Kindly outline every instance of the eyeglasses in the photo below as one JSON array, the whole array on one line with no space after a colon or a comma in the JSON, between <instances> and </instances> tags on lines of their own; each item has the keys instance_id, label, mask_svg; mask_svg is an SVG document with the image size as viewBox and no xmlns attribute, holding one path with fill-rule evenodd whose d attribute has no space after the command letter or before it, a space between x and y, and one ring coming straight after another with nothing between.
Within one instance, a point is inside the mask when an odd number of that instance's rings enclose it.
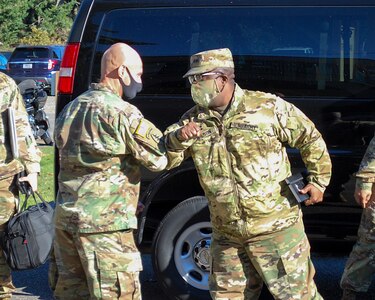
<instances>
[{"instance_id":1,"label":"eyeglasses","mask_svg":"<svg viewBox=\"0 0 375 300\"><path fill-rule=\"evenodd\" d=\"M223 75L221 73L213 72L207 72L209 73L197 74L188 76L188 81L189 79L190 84L194 84L200 81L202 81L205 76L219 75Z\"/></svg>"}]
</instances>

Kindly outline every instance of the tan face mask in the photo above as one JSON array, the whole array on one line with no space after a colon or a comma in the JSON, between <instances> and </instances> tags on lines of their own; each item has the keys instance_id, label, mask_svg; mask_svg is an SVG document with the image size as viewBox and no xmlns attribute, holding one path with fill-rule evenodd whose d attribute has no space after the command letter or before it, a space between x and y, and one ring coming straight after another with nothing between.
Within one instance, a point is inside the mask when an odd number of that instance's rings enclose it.
<instances>
[{"instance_id":1,"label":"tan face mask","mask_svg":"<svg viewBox=\"0 0 375 300\"><path fill-rule=\"evenodd\" d=\"M219 92L221 92L217 86L216 81L215 79L209 79L207 80L197 82L199 83L193 84L191 86L191 94L194 102L200 106L208 108L210 105L213 99L221 93Z\"/></svg>"}]
</instances>

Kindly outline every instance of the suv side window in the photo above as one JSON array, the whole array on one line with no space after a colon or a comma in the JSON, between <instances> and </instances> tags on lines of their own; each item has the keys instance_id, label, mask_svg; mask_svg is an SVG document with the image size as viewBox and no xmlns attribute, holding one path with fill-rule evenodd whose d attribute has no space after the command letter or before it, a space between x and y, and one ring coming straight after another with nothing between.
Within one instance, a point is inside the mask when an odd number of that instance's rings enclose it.
<instances>
[{"instance_id":1,"label":"suv side window","mask_svg":"<svg viewBox=\"0 0 375 300\"><path fill-rule=\"evenodd\" d=\"M189 94L189 85L181 78L188 68L189 58L191 54L211 48L229 47L234 55L237 81L241 85L252 89L279 93L286 97L315 96L363 98L373 96L375 87L375 39L370 29L375 27L375 10L371 8L317 7L269 7L265 8L255 7L248 9L227 7L223 8L145 9L134 9L114 10L106 15L99 32L98 43L93 64L92 81L97 81L100 76L100 56L114 42L123 41L135 47L145 61L144 84L143 94Z\"/></svg>"}]
</instances>

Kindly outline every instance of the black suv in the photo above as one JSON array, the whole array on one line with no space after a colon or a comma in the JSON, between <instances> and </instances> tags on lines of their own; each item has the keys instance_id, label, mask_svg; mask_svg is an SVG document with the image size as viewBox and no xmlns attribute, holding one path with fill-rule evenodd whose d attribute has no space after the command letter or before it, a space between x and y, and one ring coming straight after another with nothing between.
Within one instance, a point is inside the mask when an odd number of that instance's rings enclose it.
<instances>
[{"instance_id":1,"label":"black suv","mask_svg":"<svg viewBox=\"0 0 375 300\"><path fill-rule=\"evenodd\" d=\"M126 42L139 52L144 61L143 90L132 103L162 130L179 119L182 114L194 104L190 96L190 85L182 77L189 67L189 57L199 51L225 47L230 48L234 56L237 82L243 88L275 93L299 107L316 125L327 143L333 164L333 176L322 204L303 208L306 231L311 241L353 241L356 235L361 211L353 199L354 173L375 130L375 34L375 2L367 0L284 0L232 0L173 1L169 0L85 0L82 4L69 38L60 72L57 113L70 101L89 88L90 83L100 79L100 60L104 51L113 43ZM211 233L207 203L197 177L196 171L191 161L187 161L181 167L161 173L156 177L146 171L143 176L141 200L147 206L140 218L138 237L140 249L152 251L155 274L170 299L209 299L207 282L209 273L208 255ZM294 149L288 149L294 173L304 169L298 152Z\"/></svg>"}]
</instances>

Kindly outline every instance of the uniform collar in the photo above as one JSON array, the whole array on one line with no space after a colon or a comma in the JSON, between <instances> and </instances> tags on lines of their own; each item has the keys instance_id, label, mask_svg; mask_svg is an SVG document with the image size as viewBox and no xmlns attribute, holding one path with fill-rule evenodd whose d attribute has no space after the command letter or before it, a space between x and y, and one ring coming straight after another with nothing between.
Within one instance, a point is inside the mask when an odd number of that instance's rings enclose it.
<instances>
[{"instance_id":1,"label":"uniform collar","mask_svg":"<svg viewBox=\"0 0 375 300\"><path fill-rule=\"evenodd\" d=\"M229 108L223 116L224 119L232 117L245 109L244 102L243 97L244 99L244 91L240 88L238 84L236 83L232 101Z\"/></svg>"},{"instance_id":2,"label":"uniform collar","mask_svg":"<svg viewBox=\"0 0 375 300\"><path fill-rule=\"evenodd\" d=\"M106 85L105 85L102 83L91 83L90 89L91 88L93 90L97 90L109 92L116 95L117 96L118 96L117 92L116 92Z\"/></svg>"}]
</instances>

